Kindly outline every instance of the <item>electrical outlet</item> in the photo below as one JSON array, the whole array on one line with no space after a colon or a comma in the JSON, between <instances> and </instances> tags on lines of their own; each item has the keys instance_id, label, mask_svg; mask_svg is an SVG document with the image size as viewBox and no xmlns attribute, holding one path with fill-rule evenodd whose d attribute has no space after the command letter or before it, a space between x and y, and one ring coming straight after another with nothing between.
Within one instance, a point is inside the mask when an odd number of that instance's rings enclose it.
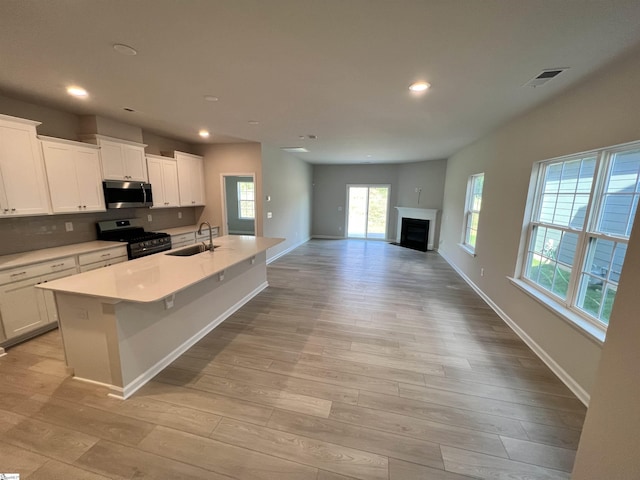
<instances>
[{"instance_id":1,"label":"electrical outlet","mask_svg":"<svg viewBox=\"0 0 640 480\"><path fill-rule=\"evenodd\" d=\"M178 211L178 219L181 219L182 217L182 212L180 211Z\"/></svg>"},{"instance_id":2,"label":"electrical outlet","mask_svg":"<svg viewBox=\"0 0 640 480\"><path fill-rule=\"evenodd\" d=\"M342 211L343 209L343 207L342 206L338 206L338 211Z\"/></svg>"},{"instance_id":3,"label":"electrical outlet","mask_svg":"<svg viewBox=\"0 0 640 480\"><path fill-rule=\"evenodd\" d=\"M272 212L267 212L267 218L270 219L272 218Z\"/></svg>"},{"instance_id":4,"label":"electrical outlet","mask_svg":"<svg viewBox=\"0 0 640 480\"><path fill-rule=\"evenodd\" d=\"M66 232L70 232L74 230L72 222L65 222L65 230Z\"/></svg>"},{"instance_id":5,"label":"electrical outlet","mask_svg":"<svg viewBox=\"0 0 640 480\"><path fill-rule=\"evenodd\" d=\"M152 215L150 214L147 215L148 222L152 222Z\"/></svg>"}]
</instances>

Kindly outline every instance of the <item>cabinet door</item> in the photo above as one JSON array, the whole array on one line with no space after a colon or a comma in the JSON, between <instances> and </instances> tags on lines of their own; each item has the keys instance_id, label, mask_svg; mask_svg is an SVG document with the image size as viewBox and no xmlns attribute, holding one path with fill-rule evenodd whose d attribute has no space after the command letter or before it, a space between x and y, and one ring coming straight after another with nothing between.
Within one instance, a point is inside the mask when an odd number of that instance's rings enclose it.
<instances>
[{"instance_id":1,"label":"cabinet door","mask_svg":"<svg viewBox=\"0 0 640 480\"><path fill-rule=\"evenodd\" d=\"M8 122L3 122L0 126L0 168L2 183L0 187L0 198L3 204L0 215L26 215L45 214L49 213L49 209L42 158L40 154L34 128L19 124L13 125Z\"/></svg>"},{"instance_id":2,"label":"cabinet door","mask_svg":"<svg viewBox=\"0 0 640 480\"><path fill-rule=\"evenodd\" d=\"M45 323L52 323L58 321L58 316L57 307L55 301L55 297L53 292L48 290L43 290L35 289L37 290L36 294L42 296L42 300L46 311L46 317L44 320ZM44 283L61 278L67 277L75 274L76 270L67 270L65 271L46 275L40 278L40 283Z\"/></svg>"},{"instance_id":3,"label":"cabinet door","mask_svg":"<svg viewBox=\"0 0 640 480\"><path fill-rule=\"evenodd\" d=\"M71 146L54 144L47 142L43 142L42 144L53 211L57 213L75 213L81 210L81 203L76 174L75 158Z\"/></svg>"},{"instance_id":4,"label":"cabinet door","mask_svg":"<svg viewBox=\"0 0 640 480\"><path fill-rule=\"evenodd\" d=\"M193 200L195 205L205 205L205 193L204 170L204 162L203 158L192 158L192 172L191 179L193 195Z\"/></svg>"},{"instance_id":5,"label":"cabinet door","mask_svg":"<svg viewBox=\"0 0 640 480\"><path fill-rule=\"evenodd\" d=\"M136 180L146 182L147 178L145 164L145 155L144 148L130 145L122 144L122 151L124 166L124 180Z\"/></svg>"},{"instance_id":6,"label":"cabinet door","mask_svg":"<svg viewBox=\"0 0 640 480\"><path fill-rule=\"evenodd\" d=\"M124 180L125 178L124 164L123 160L122 145L119 143L101 139L99 140L100 150L100 156L102 164L103 179Z\"/></svg>"},{"instance_id":7,"label":"cabinet door","mask_svg":"<svg viewBox=\"0 0 640 480\"><path fill-rule=\"evenodd\" d=\"M48 316L42 292L34 286L39 280L35 278L5 285L0 288L0 312L5 333L7 340L40 327L48 323Z\"/></svg>"},{"instance_id":8,"label":"cabinet door","mask_svg":"<svg viewBox=\"0 0 640 480\"><path fill-rule=\"evenodd\" d=\"M151 158L147 158L147 165L149 182L152 186L153 207L158 208L167 206L165 198L163 180L163 167L162 160Z\"/></svg>"},{"instance_id":9,"label":"cabinet door","mask_svg":"<svg viewBox=\"0 0 640 480\"><path fill-rule=\"evenodd\" d=\"M94 211L105 211L105 205L100 168L100 161L97 150L87 149L78 149L74 154L79 196L83 212Z\"/></svg>"},{"instance_id":10,"label":"cabinet door","mask_svg":"<svg viewBox=\"0 0 640 480\"><path fill-rule=\"evenodd\" d=\"M162 174L164 190L164 197L165 205L169 207L174 207L179 206L179 198L177 165L176 161L170 160L166 160L162 162Z\"/></svg>"},{"instance_id":11,"label":"cabinet door","mask_svg":"<svg viewBox=\"0 0 640 480\"><path fill-rule=\"evenodd\" d=\"M188 156L176 154L178 179L179 201L180 206L190 206L194 203L192 194L191 179L192 172L191 163L191 158Z\"/></svg>"}]
</instances>

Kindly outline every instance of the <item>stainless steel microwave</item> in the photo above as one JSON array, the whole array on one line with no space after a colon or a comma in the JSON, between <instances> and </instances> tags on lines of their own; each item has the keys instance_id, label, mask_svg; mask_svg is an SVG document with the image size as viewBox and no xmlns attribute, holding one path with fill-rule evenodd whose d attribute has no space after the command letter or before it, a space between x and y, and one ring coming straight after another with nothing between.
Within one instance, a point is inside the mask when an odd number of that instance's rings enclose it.
<instances>
[{"instance_id":1,"label":"stainless steel microwave","mask_svg":"<svg viewBox=\"0 0 640 480\"><path fill-rule=\"evenodd\" d=\"M153 201L151 184L142 182L130 181L115 181L109 180L103 182L103 187L106 207L111 209L118 208L125 208L148 207L153 206Z\"/></svg>"}]
</instances>

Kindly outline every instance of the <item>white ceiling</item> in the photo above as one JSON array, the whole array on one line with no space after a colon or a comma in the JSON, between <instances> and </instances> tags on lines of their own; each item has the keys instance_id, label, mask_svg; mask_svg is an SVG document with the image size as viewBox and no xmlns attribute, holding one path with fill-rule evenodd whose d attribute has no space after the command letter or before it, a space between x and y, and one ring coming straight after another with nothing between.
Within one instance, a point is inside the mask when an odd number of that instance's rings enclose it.
<instances>
[{"instance_id":1,"label":"white ceiling","mask_svg":"<svg viewBox=\"0 0 640 480\"><path fill-rule=\"evenodd\" d=\"M306 146L311 152L297 155L312 163L404 162L445 158L502 123L567 88L640 43L640 0L9 0L0 0L0 90L7 94L78 113L107 116L192 143L200 143L197 131L207 127L213 134L209 142L245 140L263 142L279 147ZM530 88L522 85L546 68L571 67L544 87ZM406 87L415 80L427 80L433 87L422 97L411 95ZM68 97L64 88L73 83L87 88L91 97L82 101ZM123 56L112 49L114 43L128 44L138 50L137 56ZM219 102L205 102L204 95L219 96ZM318 135L318 140L298 139L310 134ZM124 112L123 107L133 108L135 113Z\"/></svg>"}]
</instances>

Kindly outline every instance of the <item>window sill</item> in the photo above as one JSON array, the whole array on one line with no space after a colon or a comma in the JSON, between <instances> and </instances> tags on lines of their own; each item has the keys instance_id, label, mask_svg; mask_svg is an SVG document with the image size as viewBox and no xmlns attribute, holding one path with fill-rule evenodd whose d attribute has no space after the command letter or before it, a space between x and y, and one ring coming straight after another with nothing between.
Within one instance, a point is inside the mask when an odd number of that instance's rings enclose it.
<instances>
[{"instance_id":1,"label":"window sill","mask_svg":"<svg viewBox=\"0 0 640 480\"><path fill-rule=\"evenodd\" d=\"M458 246L466 253L472 256L472 257L476 257L476 255L475 250L473 250L468 246L462 243L458 243Z\"/></svg>"},{"instance_id":2,"label":"window sill","mask_svg":"<svg viewBox=\"0 0 640 480\"><path fill-rule=\"evenodd\" d=\"M589 338L598 344L602 345L606 335L606 330L595 325L569 309L532 287L522 280L510 277L506 277L510 282L534 299L541 303L541 304Z\"/></svg>"}]
</instances>

